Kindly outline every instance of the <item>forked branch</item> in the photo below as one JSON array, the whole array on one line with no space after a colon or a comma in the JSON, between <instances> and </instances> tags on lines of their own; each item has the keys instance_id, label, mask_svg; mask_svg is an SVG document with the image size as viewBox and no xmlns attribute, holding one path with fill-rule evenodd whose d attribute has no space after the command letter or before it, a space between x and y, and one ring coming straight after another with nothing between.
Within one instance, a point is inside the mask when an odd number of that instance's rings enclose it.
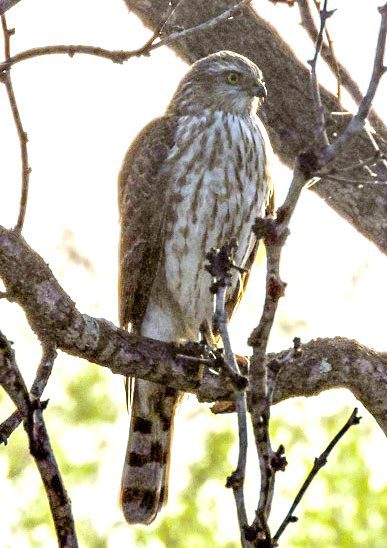
<instances>
[{"instance_id":1,"label":"forked branch","mask_svg":"<svg viewBox=\"0 0 387 548\"><path fill-rule=\"evenodd\" d=\"M15 359L15 355L9 342L0 331L0 384L12 399L23 418L23 422L29 441L29 449L38 469L47 494L60 548L77 548L78 546L70 500L65 489L44 422L43 414L46 404L37 399L31 400Z\"/></svg>"}]
</instances>

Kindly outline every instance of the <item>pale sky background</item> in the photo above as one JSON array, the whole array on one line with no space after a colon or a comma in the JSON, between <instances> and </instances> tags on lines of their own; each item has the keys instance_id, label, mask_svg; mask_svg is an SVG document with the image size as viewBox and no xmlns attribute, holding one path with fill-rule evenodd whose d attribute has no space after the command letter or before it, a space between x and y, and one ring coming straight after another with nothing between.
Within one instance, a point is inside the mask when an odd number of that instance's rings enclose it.
<instances>
[{"instance_id":1,"label":"pale sky background","mask_svg":"<svg viewBox=\"0 0 387 548\"><path fill-rule=\"evenodd\" d=\"M187 66L168 49L160 48L148 58L133 59L121 66L102 59L88 56L50 56L23 62L12 68L13 82L24 126L29 136L29 153L32 170L24 236L33 248L41 254L81 311L116 322L117 241L118 237L116 179L123 156L132 139L148 121L162 113ZM287 348L296 334L306 341L316 337L345 336L386 352L385 322L387 262L374 246L361 236L311 192L305 190L297 208L284 254L282 277L288 283L286 297L282 300L270 345L271 350ZM133 15L128 15L123 2L97 0L60 1L56 0L24 0L7 13L8 26L17 28L11 43L12 54L36 46L55 44L90 44L112 49L133 49L142 44L150 34ZM112 449L103 464L94 495L93 521L102 533L115 523L114 533L110 535L109 548L130 544L131 532L123 522L117 503L119 484L128 426L121 378L106 372L107 393L116 401L122 400L122 412L116 425L100 431ZM381 0L338 0L329 3L339 10L328 23L338 58L344 62L364 90L368 84L380 18L376 9ZM8 227L15 225L19 204L20 182L19 146L3 86L0 90L0 223ZM190 461L200 457L200 433L206 424L215 424L208 413L198 413L195 399L191 396L181 408L176 426L171 504L173 510L173 495L184 478L188 444ZM0 300L0 327L15 344L18 360L27 381L31 383L41 350L17 306ZM313 47L300 27L297 9L258 0L254 3L277 28L304 61L312 57ZM232 327L235 352L247 352L246 338L259 319L265 271L260 267L254 275L246 302L239 311ZM297 402L289 402L274 409L274 413L286 413L298 420L306 412L317 423L321 415L338 413L345 405L354 406L355 399L342 390L308 400L302 410ZM11 535L12 521L24 500L18 500L10 487L2 488L7 466L0 449L1 506L7 499L7 515L2 510L0 525L4 546L28 547L25 539ZM61 355L46 395L60 402L60 379L77 373L83 365L72 358ZM275 181L280 204L290 180L290 172L279 164L275 170ZM90 501L90 492L71 492L75 516L82 516ZM77 444L79 459L87 459L94 447L83 430ZM367 458L372 462L376 457L372 447L387 448L383 435L375 428L371 446L367 448ZM387 77L380 87L375 104L382 116L386 114ZM87 269L69 261L69 247L73 247L91 264ZM224 512L229 512L230 531L236 531L232 494L227 492ZM320 63L320 81L334 89L334 80ZM311 439L311 458L322 449L321 439ZM387 482L386 468L378 461L378 482ZM303 476L294 462L292 471L284 481ZM70 452L75 440L63 434L62 443ZM229 417L215 418L220 428L234 419ZM25 486L26 496L33 495L36 478L31 478L31 488ZM46 532L42 530L35 533L43 544Z\"/></svg>"}]
</instances>

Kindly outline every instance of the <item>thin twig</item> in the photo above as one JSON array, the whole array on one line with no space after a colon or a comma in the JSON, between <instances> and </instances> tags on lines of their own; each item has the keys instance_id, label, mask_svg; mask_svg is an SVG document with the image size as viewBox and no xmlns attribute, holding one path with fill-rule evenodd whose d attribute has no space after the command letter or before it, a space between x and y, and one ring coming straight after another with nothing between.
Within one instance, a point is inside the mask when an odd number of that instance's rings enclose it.
<instances>
[{"instance_id":1,"label":"thin twig","mask_svg":"<svg viewBox=\"0 0 387 548\"><path fill-rule=\"evenodd\" d=\"M370 179L348 178L337 175L330 174L326 174L325 176L324 174L324 179L328 179L334 181L346 183L354 185L370 185L368 184L377 185L386 185L387 183L387 182L381 181L377 179L374 180Z\"/></svg>"},{"instance_id":2,"label":"thin twig","mask_svg":"<svg viewBox=\"0 0 387 548\"><path fill-rule=\"evenodd\" d=\"M328 0L324 0L324 4L323 8L320 12L320 29L316 41L314 58L309 63L311 67L311 86L312 94L316 108L316 139L318 146L321 141L325 146L329 145L329 140L326 131L326 124L324 110L322 103L316 71L317 61L320 54L323 41L324 32L326 21L332 14L333 12L329 12L327 9Z\"/></svg>"},{"instance_id":3,"label":"thin twig","mask_svg":"<svg viewBox=\"0 0 387 548\"><path fill-rule=\"evenodd\" d=\"M56 349L52 346L44 346L42 350L42 357L38 367L37 372L30 391L30 395L32 399L40 399L48 382L49 378L51 374L54 362L57 356Z\"/></svg>"},{"instance_id":4,"label":"thin twig","mask_svg":"<svg viewBox=\"0 0 387 548\"><path fill-rule=\"evenodd\" d=\"M230 370L236 375L240 376L240 371L232 349L228 328L228 321L225 308L227 288L231 285L232 276L229 269L233 267L232 255L235 249L235 243L226 244L219 250L213 250L206 255L210 262L210 265L206 267L215 280L212 286L212 291L215 292L215 322L220 334L223 344L225 355L225 362ZM247 541L245 536L248 525L244 496L244 484L247 454L248 437L247 434L247 422L246 418L247 412L246 397L245 393L246 383L236 390L236 409L238 421L239 441L239 450L237 468L227 480L226 486L232 488L235 500L241 537L241 543L243 548L248 546Z\"/></svg>"},{"instance_id":5,"label":"thin twig","mask_svg":"<svg viewBox=\"0 0 387 548\"><path fill-rule=\"evenodd\" d=\"M36 373L36 375L30 390L30 397L31 401L36 400L40 400L48 381L57 354L55 348L50 346L43 346L42 351L42 357ZM23 419L21 412L17 408L0 426L0 444L3 443L6 445L10 436L21 423Z\"/></svg>"},{"instance_id":6,"label":"thin twig","mask_svg":"<svg viewBox=\"0 0 387 548\"><path fill-rule=\"evenodd\" d=\"M145 56L149 55L152 51L180 39L184 38L193 33L211 28L230 18L237 12L249 4L252 0L242 0L223 12L219 15L207 21L190 28L174 32L156 41L165 24L161 25L155 33L146 41L144 45L137 49L128 51L120 50L109 50L98 47L82 45L58 45L34 48L22 52L11 57L4 63L0 64L0 72L7 70L15 64L25 60L41 56L55 54L66 54L72 57L76 54L84 54L96 56L110 60L116 63L120 64L134 57Z\"/></svg>"},{"instance_id":7,"label":"thin twig","mask_svg":"<svg viewBox=\"0 0 387 548\"><path fill-rule=\"evenodd\" d=\"M334 54L330 39L327 34L328 41L328 45L323 42L321 50L321 54L336 76L340 75L340 83L350 95L358 106L363 98L363 93L344 65L338 61ZM318 32L310 8L308 0L297 0L298 5L301 17L301 25L307 32L310 38L316 43ZM368 118L371 124L383 138L387 140L387 133L383 121L377 114L374 109L370 109ZM338 86L339 89L339 81Z\"/></svg>"},{"instance_id":8,"label":"thin twig","mask_svg":"<svg viewBox=\"0 0 387 548\"><path fill-rule=\"evenodd\" d=\"M337 95L338 101L342 102L341 101L341 78L340 67L334 51L333 41L327 28L325 30L325 34L328 42L328 46L331 54L333 68L337 83ZM322 46L322 50L326 49L325 48L325 44L323 42Z\"/></svg>"},{"instance_id":9,"label":"thin twig","mask_svg":"<svg viewBox=\"0 0 387 548\"><path fill-rule=\"evenodd\" d=\"M29 165L27 144L28 140L27 134L24 130L16 100L10 75L9 70L6 70L3 74L3 81L5 85L11 109L18 135L20 144L22 171L22 187L18 219L15 228L16 231L21 232L24 222L26 211L28 196L29 180L31 169ZM1 16L3 34L4 38L5 56L6 62L9 62L10 58L10 36L12 35L12 31L7 28L6 19L4 15Z\"/></svg>"},{"instance_id":10,"label":"thin twig","mask_svg":"<svg viewBox=\"0 0 387 548\"><path fill-rule=\"evenodd\" d=\"M351 426L359 424L361 418L357 414L357 409L356 407L344 426L341 429L335 436L323 452L319 457L315 459L313 466L295 498L290 508L288 513L275 534L272 540L277 543L283 532L290 523L297 521L297 519L294 515L294 511L304 495L314 478L322 467L327 464L328 457L333 449Z\"/></svg>"},{"instance_id":11,"label":"thin twig","mask_svg":"<svg viewBox=\"0 0 387 548\"><path fill-rule=\"evenodd\" d=\"M288 225L301 192L309 178L302 168L302 163L299 159L287 197L283 205L278 211L276 220L257 218L253 229L258 239L264 239L267 257L266 296L263 310L259 324L249 337L248 344L253 347L249 377L250 392L249 405L260 466L261 480L260 494L255 518L250 530L252 540L257 539L262 542L270 542L270 532L267 522L270 512L274 490L275 472L283 468L285 462L282 446L276 452L272 449L269 432L271 393L269 389L268 374L266 363L266 355L268 340L273 324L279 300L284 293L285 285L280 278L279 269L282 248L288 235Z\"/></svg>"},{"instance_id":12,"label":"thin twig","mask_svg":"<svg viewBox=\"0 0 387 548\"><path fill-rule=\"evenodd\" d=\"M44 422L42 413L45 407L39 400L31 401L26 387L16 362L14 353L9 342L0 331L0 383L14 402L23 417L24 427L28 436L30 452L34 459L39 471L48 498L56 532L59 546L65 548L77 548L78 546L70 500L65 489Z\"/></svg>"},{"instance_id":13,"label":"thin twig","mask_svg":"<svg viewBox=\"0 0 387 548\"><path fill-rule=\"evenodd\" d=\"M357 114L351 120L343 132L323 153L323 159L324 163L328 163L338 156L343 149L364 126L373 100L381 78L386 71L386 68L383 63L385 49L386 45L387 23L387 3L383 6L378 8L381 15L381 21L377 44L373 70L368 89L359 106Z\"/></svg>"},{"instance_id":14,"label":"thin twig","mask_svg":"<svg viewBox=\"0 0 387 548\"><path fill-rule=\"evenodd\" d=\"M378 154L374 154L374 155L364 159L365 160L360 160L352 164L345 166L340 166L340 173L360 169L358 168L363 168L366 166L370 167L372 165L379 159L380 155Z\"/></svg>"}]
</instances>

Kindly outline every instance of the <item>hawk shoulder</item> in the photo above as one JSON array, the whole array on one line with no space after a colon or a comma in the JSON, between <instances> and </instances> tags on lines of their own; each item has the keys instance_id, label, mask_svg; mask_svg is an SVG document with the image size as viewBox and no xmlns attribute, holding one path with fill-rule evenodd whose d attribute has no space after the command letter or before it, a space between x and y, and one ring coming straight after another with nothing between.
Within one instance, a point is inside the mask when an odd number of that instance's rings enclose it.
<instances>
[{"instance_id":1,"label":"hawk shoulder","mask_svg":"<svg viewBox=\"0 0 387 548\"><path fill-rule=\"evenodd\" d=\"M138 329L144 316L150 293L161 257L163 246L162 231L166 206L166 193L168 186L168 177L160 174L163 164L175 142L175 135L179 118L175 116L164 116L151 121L139 134L131 145L125 157L119 174L118 187L118 204L121 229L119 247L119 320L122 327L127 328L129 321L134 328Z\"/></svg>"}]
</instances>

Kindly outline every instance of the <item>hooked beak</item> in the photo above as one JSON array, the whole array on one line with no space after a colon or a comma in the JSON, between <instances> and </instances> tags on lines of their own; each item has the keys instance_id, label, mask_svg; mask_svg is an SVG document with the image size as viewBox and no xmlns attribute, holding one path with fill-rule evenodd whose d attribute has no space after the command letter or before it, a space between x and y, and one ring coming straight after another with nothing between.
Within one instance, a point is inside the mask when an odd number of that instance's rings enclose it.
<instances>
[{"instance_id":1,"label":"hooked beak","mask_svg":"<svg viewBox=\"0 0 387 548\"><path fill-rule=\"evenodd\" d=\"M267 91L265 85L262 81L258 79L255 84L253 92L254 92L254 96L264 99L267 97Z\"/></svg>"}]
</instances>

